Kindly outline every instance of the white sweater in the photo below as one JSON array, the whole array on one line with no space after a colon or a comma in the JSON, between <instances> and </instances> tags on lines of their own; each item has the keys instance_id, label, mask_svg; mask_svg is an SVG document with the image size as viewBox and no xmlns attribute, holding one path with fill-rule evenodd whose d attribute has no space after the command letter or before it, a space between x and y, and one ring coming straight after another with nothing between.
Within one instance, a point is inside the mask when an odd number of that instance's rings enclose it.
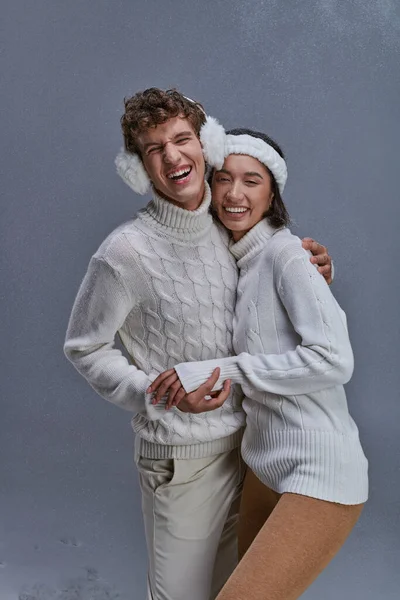
<instances>
[{"instance_id":1,"label":"white sweater","mask_svg":"<svg viewBox=\"0 0 400 600\"><path fill-rule=\"evenodd\" d=\"M209 213L210 191L207 185L202 205L195 211L186 211L155 195L147 207L139 212L137 218L121 226L109 235L92 258L73 307L65 343L65 353L77 369L102 397L133 413L132 426L140 438L139 451L148 458L197 458L222 452L240 445L245 417L241 405L242 391L236 386L227 402L217 411L197 415L184 413L175 408L165 412L164 403L153 407L145 390L158 374L180 362L226 357L232 353L232 321L236 297L237 269L234 259L228 249L228 238L225 232L214 223ZM113 345L117 331L130 359L126 359Z\"/></svg>"},{"instance_id":2,"label":"white sweater","mask_svg":"<svg viewBox=\"0 0 400 600\"><path fill-rule=\"evenodd\" d=\"M295 492L345 504L358 504L367 499L367 463L360 444L357 427L349 414L343 385L350 379L353 369L353 356L348 336L345 316L323 278L309 260L309 255L301 248L301 241L286 228L276 230L264 219L231 248L240 269L238 296L234 320L234 346L237 356L216 360L178 364L175 368L186 391L191 391L204 382L217 365L222 369L216 390L226 378L241 384L246 397L242 405L248 417L242 445L243 458L265 484L279 492Z\"/></svg>"}]
</instances>

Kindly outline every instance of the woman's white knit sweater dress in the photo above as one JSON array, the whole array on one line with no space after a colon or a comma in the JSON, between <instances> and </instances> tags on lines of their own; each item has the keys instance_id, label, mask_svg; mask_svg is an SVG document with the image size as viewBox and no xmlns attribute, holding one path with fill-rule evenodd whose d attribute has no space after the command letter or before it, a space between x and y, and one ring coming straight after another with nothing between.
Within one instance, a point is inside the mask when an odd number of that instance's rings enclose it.
<instances>
[{"instance_id":1,"label":"woman's white knit sweater dress","mask_svg":"<svg viewBox=\"0 0 400 600\"><path fill-rule=\"evenodd\" d=\"M244 460L265 485L280 493L292 492L342 504L356 504L365 502L368 495L368 464L361 446L357 427L349 413L343 385L350 379L353 369L353 356L347 330L345 315L334 298L324 279L310 262L308 254L302 249L301 241L286 228L275 229L264 219L230 248L237 261L240 272L237 302L234 320L234 348L237 356L213 360L178 364L175 368L186 391L192 391L207 379L216 365L222 369L216 390L226 378L241 384L246 397L243 404L248 419L242 445Z\"/></svg>"}]
</instances>

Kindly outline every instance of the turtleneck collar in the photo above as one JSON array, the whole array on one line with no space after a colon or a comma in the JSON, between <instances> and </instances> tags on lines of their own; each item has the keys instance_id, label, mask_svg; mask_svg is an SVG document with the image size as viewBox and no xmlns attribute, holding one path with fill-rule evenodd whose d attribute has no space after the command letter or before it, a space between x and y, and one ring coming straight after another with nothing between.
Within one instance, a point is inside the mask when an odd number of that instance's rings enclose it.
<instances>
[{"instance_id":1,"label":"turtleneck collar","mask_svg":"<svg viewBox=\"0 0 400 600\"><path fill-rule=\"evenodd\" d=\"M238 261L245 258L248 260L260 252L264 247L267 242L280 228L276 228L269 224L268 220L265 218L259 222L236 243L232 241L229 247L230 251Z\"/></svg>"},{"instance_id":2,"label":"turtleneck collar","mask_svg":"<svg viewBox=\"0 0 400 600\"><path fill-rule=\"evenodd\" d=\"M205 181L205 190L203 199L198 209L191 211L185 209L177 206L166 200L154 192L152 199L144 210L140 212L140 217L153 227L171 235L184 239L188 239L209 229L212 223L212 217L209 211L211 200L211 191L209 185Z\"/></svg>"}]
</instances>

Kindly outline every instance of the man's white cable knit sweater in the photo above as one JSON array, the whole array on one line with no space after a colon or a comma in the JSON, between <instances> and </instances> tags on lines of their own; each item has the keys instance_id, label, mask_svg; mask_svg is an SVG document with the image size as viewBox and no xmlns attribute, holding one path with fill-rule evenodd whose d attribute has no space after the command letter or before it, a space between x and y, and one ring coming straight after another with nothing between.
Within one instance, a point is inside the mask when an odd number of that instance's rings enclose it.
<instances>
[{"instance_id":1,"label":"man's white cable knit sweater","mask_svg":"<svg viewBox=\"0 0 400 600\"><path fill-rule=\"evenodd\" d=\"M343 384L350 379L353 369L353 356L348 335L345 316L323 278L309 261L309 255L301 248L301 241L286 228L276 230L264 219L230 248L240 269L238 296L234 320L234 346L237 356L216 360L178 364L175 368L186 391L192 391L205 381L216 366L222 368L216 390L226 378L241 384L246 397L243 404L247 417L247 425L242 444L243 457L249 466L264 483L278 492L292 492L346 504L364 503L368 494L367 463L360 444L357 427L349 414Z\"/></svg>"},{"instance_id":2,"label":"man's white cable knit sweater","mask_svg":"<svg viewBox=\"0 0 400 600\"><path fill-rule=\"evenodd\" d=\"M228 249L228 236L213 221L209 213L210 191L207 185L202 205L195 211L187 211L155 195L147 207L139 212L137 218L121 226L109 235L92 258L73 307L64 348L67 357L100 395L117 405L134 413L131 425L140 438L139 453L150 458L199 458L232 449L240 444L245 416L241 407L241 390L235 385L230 397L221 409L197 415L184 413L175 408L166 412L163 404L153 406L145 390L158 374L180 362L226 357L232 353L232 321L236 296L237 272L235 261ZM113 344L117 331L131 360L127 360Z\"/></svg>"}]
</instances>

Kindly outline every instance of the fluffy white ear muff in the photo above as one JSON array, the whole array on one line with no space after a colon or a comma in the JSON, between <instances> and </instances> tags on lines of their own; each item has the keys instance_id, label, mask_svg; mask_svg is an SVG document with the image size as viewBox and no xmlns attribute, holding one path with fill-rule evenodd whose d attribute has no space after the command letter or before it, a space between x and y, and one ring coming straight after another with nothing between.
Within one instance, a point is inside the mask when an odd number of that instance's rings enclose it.
<instances>
[{"instance_id":1,"label":"fluffy white ear muff","mask_svg":"<svg viewBox=\"0 0 400 600\"><path fill-rule=\"evenodd\" d=\"M137 154L127 152L123 147L115 159L116 171L123 180L132 190L141 195L145 194L150 190L151 182L141 160Z\"/></svg>"},{"instance_id":2,"label":"fluffy white ear muff","mask_svg":"<svg viewBox=\"0 0 400 600\"><path fill-rule=\"evenodd\" d=\"M209 165L218 169L221 169L223 165L225 157L225 145L226 135L223 127L214 117L207 116L206 121L201 128L200 133L200 139L203 149L203 154L206 161Z\"/></svg>"}]
</instances>

